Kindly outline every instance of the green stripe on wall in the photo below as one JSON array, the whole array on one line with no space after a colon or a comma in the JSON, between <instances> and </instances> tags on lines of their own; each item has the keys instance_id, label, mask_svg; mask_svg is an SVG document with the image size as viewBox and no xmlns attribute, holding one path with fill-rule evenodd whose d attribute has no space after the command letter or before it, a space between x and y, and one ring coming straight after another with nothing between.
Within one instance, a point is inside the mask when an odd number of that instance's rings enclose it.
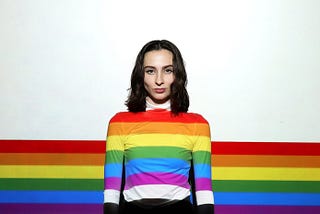
<instances>
[{"instance_id":1,"label":"green stripe on wall","mask_svg":"<svg viewBox=\"0 0 320 214\"><path fill-rule=\"evenodd\" d=\"M29 179L9 178L0 179L0 190L90 190L94 191L99 190L103 190L104 186L104 182L103 179Z\"/></svg>"},{"instance_id":2,"label":"green stripe on wall","mask_svg":"<svg viewBox=\"0 0 320 214\"><path fill-rule=\"evenodd\" d=\"M320 181L270 181L238 180L213 180L212 182L213 188L215 192L293 192L314 193L320 193Z\"/></svg>"}]
</instances>

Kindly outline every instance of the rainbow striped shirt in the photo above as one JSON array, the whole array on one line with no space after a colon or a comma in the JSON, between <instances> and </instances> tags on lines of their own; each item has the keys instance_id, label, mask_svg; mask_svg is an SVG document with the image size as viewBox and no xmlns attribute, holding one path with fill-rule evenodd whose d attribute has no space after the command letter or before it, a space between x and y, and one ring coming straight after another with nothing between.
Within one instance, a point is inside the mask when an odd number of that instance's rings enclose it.
<instances>
[{"instance_id":1,"label":"rainbow striped shirt","mask_svg":"<svg viewBox=\"0 0 320 214\"><path fill-rule=\"evenodd\" d=\"M195 186L195 193L197 205L208 204L213 204L213 199L211 169L211 145L210 130L208 122L199 114L193 113L181 113L177 116L172 115L171 112L163 109L154 109L139 113L125 112L118 113L112 117L109 123L107 137L104 181L105 179L104 203L112 203L119 204L123 165L124 160L125 180L125 184L123 192L125 200L130 202L145 199L153 199L180 200L190 196L190 185L188 181L189 172L192 159L194 164Z\"/></svg>"}]
</instances>

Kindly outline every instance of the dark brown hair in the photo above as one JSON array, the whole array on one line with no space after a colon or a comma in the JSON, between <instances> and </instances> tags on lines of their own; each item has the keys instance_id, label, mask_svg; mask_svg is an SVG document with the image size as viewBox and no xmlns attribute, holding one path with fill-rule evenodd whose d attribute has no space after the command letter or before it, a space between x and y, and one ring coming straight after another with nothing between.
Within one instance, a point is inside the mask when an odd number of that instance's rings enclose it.
<instances>
[{"instance_id":1,"label":"dark brown hair","mask_svg":"<svg viewBox=\"0 0 320 214\"><path fill-rule=\"evenodd\" d=\"M181 54L178 48L171 42L167 40L153 40L144 45L138 54L136 60L131 76L131 84L129 90L129 94L128 98L125 103L128 108L129 112L138 112L145 111L146 107L146 102L147 92L144 87L144 71L143 69L144 57L146 53L155 50L159 50L163 49L167 50L171 52L173 56L173 72L175 77L174 81L171 86L171 94L170 96L171 110L173 114L177 114L181 112L187 112L189 107L189 97L188 93L186 89L187 81L187 75L185 69L184 62Z\"/></svg>"}]
</instances>

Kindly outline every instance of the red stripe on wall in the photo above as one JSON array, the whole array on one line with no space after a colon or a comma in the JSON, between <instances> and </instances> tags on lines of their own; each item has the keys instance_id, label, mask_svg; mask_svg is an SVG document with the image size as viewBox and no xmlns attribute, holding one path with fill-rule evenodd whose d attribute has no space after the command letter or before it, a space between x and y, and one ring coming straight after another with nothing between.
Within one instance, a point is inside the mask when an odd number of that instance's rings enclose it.
<instances>
[{"instance_id":1,"label":"red stripe on wall","mask_svg":"<svg viewBox=\"0 0 320 214\"><path fill-rule=\"evenodd\" d=\"M213 155L215 154L228 155L291 155L320 156L320 142L309 143L307 142L266 142L229 142L213 141L212 144L212 151Z\"/></svg>"},{"instance_id":2,"label":"red stripe on wall","mask_svg":"<svg viewBox=\"0 0 320 214\"><path fill-rule=\"evenodd\" d=\"M105 153L105 141L101 140L5 140L1 139L0 142L0 153Z\"/></svg>"},{"instance_id":3,"label":"red stripe on wall","mask_svg":"<svg viewBox=\"0 0 320 214\"><path fill-rule=\"evenodd\" d=\"M303 155L320 156L320 142L309 143L305 142L246 142L212 141L212 154L231 155ZM0 139L0 153L105 153L105 140L10 140Z\"/></svg>"}]
</instances>

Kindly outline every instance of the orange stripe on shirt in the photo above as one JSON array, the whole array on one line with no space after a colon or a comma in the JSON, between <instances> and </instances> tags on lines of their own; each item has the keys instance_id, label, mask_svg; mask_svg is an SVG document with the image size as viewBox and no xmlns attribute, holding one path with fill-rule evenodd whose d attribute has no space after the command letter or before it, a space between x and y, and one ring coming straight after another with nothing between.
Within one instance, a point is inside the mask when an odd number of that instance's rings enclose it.
<instances>
[{"instance_id":1,"label":"orange stripe on shirt","mask_svg":"<svg viewBox=\"0 0 320 214\"><path fill-rule=\"evenodd\" d=\"M210 131L207 124L194 124L192 123L188 124L176 123L160 122L156 122L134 123L112 122L114 123L110 123L110 125L108 135L116 135L118 134L118 130L121 130L121 134L125 135L134 134L147 134L152 133L173 134L192 135L196 134L202 136L210 136ZM197 130L197 133L193 133L194 129L195 130L195 126ZM117 134L115 131L113 130L117 130Z\"/></svg>"}]
</instances>

